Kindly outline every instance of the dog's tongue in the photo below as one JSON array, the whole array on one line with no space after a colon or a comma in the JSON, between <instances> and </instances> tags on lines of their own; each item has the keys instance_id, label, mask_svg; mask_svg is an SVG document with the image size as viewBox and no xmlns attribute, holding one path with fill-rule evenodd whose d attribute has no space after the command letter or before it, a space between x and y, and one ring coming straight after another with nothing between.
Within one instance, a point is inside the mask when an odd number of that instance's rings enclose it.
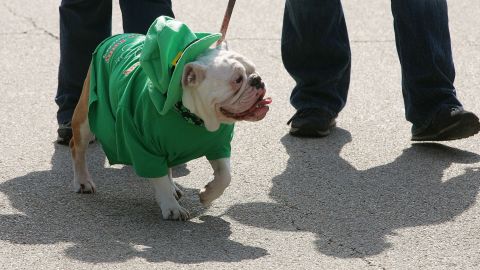
<instances>
[{"instance_id":1,"label":"dog's tongue","mask_svg":"<svg viewBox=\"0 0 480 270\"><path fill-rule=\"evenodd\" d=\"M269 97L264 99L263 99L258 102L257 104L263 105L261 106L267 105L272 103L272 99Z\"/></svg>"},{"instance_id":2,"label":"dog's tongue","mask_svg":"<svg viewBox=\"0 0 480 270\"><path fill-rule=\"evenodd\" d=\"M272 102L271 98L267 98L260 100L251 107L251 108L244 112L237 114L235 118L241 120L256 121L260 120L264 118L269 109L270 108L266 105L273 103Z\"/></svg>"},{"instance_id":3,"label":"dog's tongue","mask_svg":"<svg viewBox=\"0 0 480 270\"><path fill-rule=\"evenodd\" d=\"M232 113L232 117L233 116L236 118L242 118L249 115L271 103L271 98L265 98L267 99L262 99L258 101L254 104L247 110L242 112L236 113Z\"/></svg>"},{"instance_id":4,"label":"dog's tongue","mask_svg":"<svg viewBox=\"0 0 480 270\"><path fill-rule=\"evenodd\" d=\"M264 118L269 109L267 105L272 103L272 99L270 98L266 98L264 99L260 99L248 109L245 111L237 113L230 112L222 107L222 113L227 116L235 119L238 120L256 121L260 120Z\"/></svg>"},{"instance_id":5,"label":"dog's tongue","mask_svg":"<svg viewBox=\"0 0 480 270\"><path fill-rule=\"evenodd\" d=\"M263 107L264 107L272 102L271 98L266 98L261 100L260 100L251 107L250 109L243 113L241 114L247 114L247 115L260 109Z\"/></svg>"}]
</instances>

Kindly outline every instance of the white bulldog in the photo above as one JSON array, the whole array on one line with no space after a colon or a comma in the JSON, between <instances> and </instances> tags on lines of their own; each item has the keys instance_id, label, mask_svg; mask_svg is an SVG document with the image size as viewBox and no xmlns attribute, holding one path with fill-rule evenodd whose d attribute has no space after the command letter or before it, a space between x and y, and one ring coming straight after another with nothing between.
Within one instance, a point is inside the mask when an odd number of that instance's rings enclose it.
<instances>
[{"instance_id":1,"label":"white bulldog","mask_svg":"<svg viewBox=\"0 0 480 270\"><path fill-rule=\"evenodd\" d=\"M181 99L183 105L193 117L197 117L203 121L203 126L194 129L206 129L205 133L214 134L223 127L228 126L239 120L258 121L264 118L269 109L271 99L265 98L266 88L251 61L237 53L219 48L209 49L195 60L185 64L181 73L181 85L183 89ZM94 85L98 85L101 79L111 82L112 78L100 78L105 75L99 71L92 60L92 64L86 77L81 96L72 120L73 137L70 143L74 167L74 188L77 193L94 193L96 189L86 165L86 152L88 144L96 135L91 128L91 123L96 123L95 114L102 110L96 107L94 111L88 112L92 103L91 94L91 80L97 81ZM186 220L190 217L189 212L180 205L177 200L181 197L182 193L175 185L172 179L171 168L163 175L152 177L144 173L152 184L155 190L155 196L160 207L164 219L181 220ZM209 160L214 172L214 178L199 192L200 200L205 206L209 205L222 194L231 181L230 157L226 156L218 159ZM161 141L168 145L151 145L151 138L142 133L148 129L160 130L163 136L176 137L176 130L155 126L157 122L146 124L140 121L134 129L141 135L136 135L140 141L134 143L142 145L149 145L145 153L155 152L154 149L170 149L164 158L166 164L158 164L159 167L164 166L173 167L175 162L168 162L172 152L177 153L176 143L175 139ZM119 163L123 161L109 156L109 148L106 141L111 140L122 140L128 130L122 128L118 131L119 112L117 112L111 126L117 128L114 135L100 141L111 163ZM175 119L172 121L187 121L172 109L164 116L158 115L158 123L162 123L162 117ZM98 58L108 64L111 56L115 54L116 45L112 45L106 49L102 58ZM192 139L192 144L177 146L183 148L192 146L192 151L199 147ZM139 98L135 104L135 113L144 106ZM103 132L109 129L109 124L99 126L96 130ZM132 164L138 173L136 166L147 166L134 161L125 163ZM124 74L137 70L138 64L134 64ZM99 93L94 93L97 100L102 98ZM179 157L183 164L188 161ZM132 118L141 117L133 114ZM116 148L122 144L117 142ZM126 143L126 147L130 147L130 143ZM109 93L109 97L116 96ZM148 162L154 158L147 158ZM91 76L95 73L95 79ZM216 145L214 141L209 143ZM194 125L188 123L184 125Z\"/></svg>"}]
</instances>

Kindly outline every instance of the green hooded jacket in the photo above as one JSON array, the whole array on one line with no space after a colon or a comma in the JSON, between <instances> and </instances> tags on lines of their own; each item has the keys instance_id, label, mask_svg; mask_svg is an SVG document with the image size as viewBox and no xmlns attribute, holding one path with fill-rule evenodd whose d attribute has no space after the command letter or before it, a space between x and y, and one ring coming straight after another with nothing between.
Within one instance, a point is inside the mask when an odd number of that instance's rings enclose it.
<instances>
[{"instance_id":1,"label":"green hooded jacket","mask_svg":"<svg viewBox=\"0 0 480 270\"><path fill-rule=\"evenodd\" d=\"M230 145L233 134L234 125L222 124L218 130L210 133L204 126L192 124L185 119L179 111L174 108L167 110L159 111L159 106L165 103L166 98L165 89L160 89L153 84L142 67L140 59L141 55L146 56L148 52L143 51L148 38L143 35L135 34L120 34L107 39L100 44L93 54L91 65L91 76L88 118L91 130L101 144L110 164L123 164L132 165L139 176L151 178L164 176L168 174L168 168L204 156L211 160L230 157L231 146ZM150 27L149 34L155 34L156 29ZM180 52L186 48L179 48Z\"/></svg>"}]
</instances>

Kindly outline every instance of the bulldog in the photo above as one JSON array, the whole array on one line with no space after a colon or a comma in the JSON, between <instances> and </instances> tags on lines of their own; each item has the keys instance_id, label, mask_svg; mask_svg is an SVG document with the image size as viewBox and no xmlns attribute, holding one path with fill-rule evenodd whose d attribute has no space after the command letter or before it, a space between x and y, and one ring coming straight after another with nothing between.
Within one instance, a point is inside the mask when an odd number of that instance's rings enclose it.
<instances>
[{"instance_id":1,"label":"bulldog","mask_svg":"<svg viewBox=\"0 0 480 270\"><path fill-rule=\"evenodd\" d=\"M233 134L233 128L236 121L258 121L264 118L269 109L271 98L265 98L266 88L253 63L242 55L219 47L211 48L212 44L220 38L221 34L194 33L185 24L168 17L159 17L152 25L145 36L136 34L123 34L111 37L100 44L94 53L72 121L73 136L70 143L74 167L74 190L79 193L95 193L96 187L87 169L86 152L89 142L96 138L100 143L110 163L132 165L136 173L151 182L164 219L185 220L190 218L190 213L177 202L183 193L172 181L171 167L205 156L210 161L214 177L199 193L201 203L207 207L224 192L231 180L230 155L230 144Z\"/></svg>"}]
</instances>

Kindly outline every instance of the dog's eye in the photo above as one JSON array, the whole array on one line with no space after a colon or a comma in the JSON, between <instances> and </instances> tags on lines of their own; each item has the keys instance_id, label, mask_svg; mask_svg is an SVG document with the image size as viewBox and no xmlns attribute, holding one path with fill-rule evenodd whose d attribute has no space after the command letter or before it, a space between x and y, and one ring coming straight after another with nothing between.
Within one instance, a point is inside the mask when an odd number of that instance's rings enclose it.
<instances>
[{"instance_id":1,"label":"dog's eye","mask_svg":"<svg viewBox=\"0 0 480 270\"><path fill-rule=\"evenodd\" d=\"M243 85L244 77L241 75L235 79L231 81L231 84L232 88L235 92L240 90L241 89Z\"/></svg>"},{"instance_id":2,"label":"dog's eye","mask_svg":"<svg viewBox=\"0 0 480 270\"><path fill-rule=\"evenodd\" d=\"M243 79L243 76L238 77L235 81L235 83L239 84L242 83Z\"/></svg>"}]
</instances>

